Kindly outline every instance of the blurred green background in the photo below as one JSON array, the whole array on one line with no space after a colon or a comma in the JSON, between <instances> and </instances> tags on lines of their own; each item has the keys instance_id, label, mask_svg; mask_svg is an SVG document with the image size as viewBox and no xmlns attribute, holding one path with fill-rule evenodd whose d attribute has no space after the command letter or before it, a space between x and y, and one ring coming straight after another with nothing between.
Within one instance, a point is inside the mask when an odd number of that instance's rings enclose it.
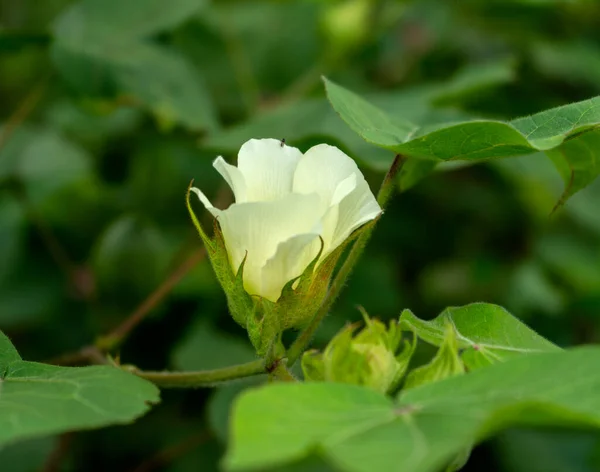
<instances>
[{"instance_id":1,"label":"blurred green background","mask_svg":"<svg viewBox=\"0 0 600 472\"><path fill-rule=\"evenodd\" d=\"M249 138L281 138L303 150L320 141L338 145L359 161L370 153L381 166L362 168L375 191L392 156L363 142L335 115L325 98L320 78L323 74L416 123L470 116L508 119L600 94L600 3L593 0L449 1L347 0L259 1L147 0L0 0L0 329L9 335L25 359L46 361L89 344L130 316L160 286L166 297L150 302L150 313L120 349L121 361L147 369L213 369L253 358L245 332L228 317L225 301L185 211L184 194L190 179L224 206L232 198L210 163L218 154L233 160L240 145ZM394 200L339 302L320 330L315 343L323 345L347 320L359 320L358 303L376 318L391 319L408 307L421 317L430 318L447 306L479 301L500 303L543 335L562 346L600 341L600 180L575 196L563 208L551 214L563 184L547 156L540 154L474 166L442 165L425 177L416 174L412 185ZM249 384L241 382L218 390L163 391L163 403L134 425L23 442L0 451L0 471L216 471L226 443L228 408L235 394ZM585 432L513 430L477 448L465 470L513 472L587 472L600 470L600 435ZM320 459L280 470L298 471L329 470Z\"/></svg>"}]
</instances>

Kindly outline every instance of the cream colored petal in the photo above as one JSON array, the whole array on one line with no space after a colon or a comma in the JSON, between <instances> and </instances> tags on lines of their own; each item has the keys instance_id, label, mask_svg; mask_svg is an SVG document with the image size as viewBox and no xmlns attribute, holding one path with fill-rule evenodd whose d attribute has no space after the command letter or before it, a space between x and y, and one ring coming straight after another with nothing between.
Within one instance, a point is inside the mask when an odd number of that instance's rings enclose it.
<instances>
[{"instance_id":1,"label":"cream colored petal","mask_svg":"<svg viewBox=\"0 0 600 472\"><path fill-rule=\"evenodd\" d=\"M196 194L202 203L205 207L214 217L218 217L222 212L222 211L214 207L209 200L201 190L193 186L190 190Z\"/></svg>"},{"instance_id":2,"label":"cream colored petal","mask_svg":"<svg viewBox=\"0 0 600 472\"><path fill-rule=\"evenodd\" d=\"M262 268L261 273L261 290L262 296L274 302L280 297L283 287L291 280L301 275L307 267L318 254L320 249L321 243L318 234L310 233L297 235L279 244L275 253L266 263Z\"/></svg>"},{"instance_id":3,"label":"cream colored petal","mask_svg":"<svg viewBox=\"0 0 600 472\"><path fill-rule=\"evenodd\" d=\"M293 188L294 192L305 193L318 193L329 206L338 202L355 188L351 185L358 183L363 177L355 162L348 156L336 147L325 144L320 144L309 149L304 155L298 164L294 177ZM353 181L351 175L355 176Z\"/></svg>"},{"instance_id":4,"label":"cream colored petal","mask_svg":"<svg viewBox=\"0 0 600 472\"><path fill-rule=\"evenodd\" d=\"M234 193L236 203L241 203L247 201L246 195L247 193L244 178L240 170L236 167L227 163L220 155L213 163L213 167L217 170L226 181Z\"/></svg>"},{"instance_id":5,"label":"cream colored petal","mask_svg":"<svg viewBox=\"0 0 600 472\"><path fill-rule=\"evenodd\" d=\"M332 196L331 205L336 205L338 204L357 187L357 174L353 173L343 180L339 182Z\"/></svg>"},{"instance_id":6,"label":"cream colored petal","mask_svg":"<svg viewBox=\"0 0 600 472\"><path fill-rule=\"evenodd\" d=\"M330 207L327 211L323 220L323 237L327 253L339 246L355 229L379 215L381 210L364 177L353 160L336 147L322 144L313 147L307 151L298 165L294 179L294 191L302 193L309 192L315 192L322 196L322 200L329 202Z\"/></svg>"},{"instance_id":7,"label":"cream colored petal","mask_svg":"<svg viewBox=\"0 0 600 472\"><path fill-rule=\"evenodd\" d=\"M280 198L292 191L293 176L297 165L302 156L301 152L296 148L288 146L275 139L252 139L243 144L238 155L238 168L243 176L246 187L246 201L268 201Z\"/></svg>"},{"instance_id":8,"label":"cream colored petal","mask_svg":"<svg viewBox=\"0 0 600 472\"><path fill-rule=\"evenodd\" d=\"M333 194L331 204L325 211L322 221L322 226L323 228L321 233L324 243L323 256L325 256L339 244L334 241L339 217L339 203L349 194L355 189L356 183L356 174L351 174L351 175L339 183Z\"/></svg>"},{"instance_id":9,"label":"cream colored petal","mask_svg":"<svg viewBox=\"0 0 600 472\"><path fill-rule=\"evenodd\" d=\"M265 295L262 288L262 268L275 253L279 244L297 235L314 232L313 229L318 228L322 215L317 210L320 206L320 200L317 194L304 195L298 194L288 194L282 199L266 202L250 202L232 205L219 216L219 220L232 267L237 270L247 252L247 257L244 269L244 286L249 293L259 295Z\"/></svg>"},{"instance_id":10,"label":"cream colored petal","mask_svg":"<svg viewBox=\"0 0 600 472\"><path fill-rule=\"evenodd\" d=\"M368 183L362 178L355 189L340 202L338 206L338 218L336 228L332 239L331 248L339 246L353 231L367 222L377 217L382 211L369 187Z\"/></svg>"}]
</instances>

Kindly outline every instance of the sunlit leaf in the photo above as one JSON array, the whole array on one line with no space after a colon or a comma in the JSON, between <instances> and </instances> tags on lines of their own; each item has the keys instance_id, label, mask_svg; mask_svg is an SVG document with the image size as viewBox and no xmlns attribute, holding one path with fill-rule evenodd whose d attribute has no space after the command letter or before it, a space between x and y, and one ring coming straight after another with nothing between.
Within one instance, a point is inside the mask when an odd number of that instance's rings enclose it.
<instances>
[{"instance_id":1,"label":"sunlit leaf","mask_svg":"<svg viewBox=\"0 0 600 472\"><path fill-rule=\"evenodd\" d=\"M539 335L500 306L483 303L476 303L460 307L449 307L437 317L430 321L425 321L418 318L408 310L403 311L400 320L401 327L413 331L423 340L436 346L442 346L445 338L445 330L448 322L456 329L458 346L466 351L463 354L463 360L469 368L474 368L491 363L500 362L519 355L560 350L557 346Z\"/></svg>"},{"instance_id":2,"label":"sunlit leaf","mask_svg":"<svg viewBox=\"0 0 600 472\"><path fill-rule=\"evenodd\" d=\"M563 175L568 175L567 184L561 203L574 193L592 182L600 172L600 166L594 149L597 141L594 133L589 136L581 134L600 126L600 97L552 109L508 122L485 120L473 120L421 126L404 119L395 112L387 113L354 93L326 79L325 84L330 102L342 119L366 141L404 156L439 161L462 160L477 161L535 153L539 151L552 151L559 147L560 154L563 158L558 167ZM575 138L572 142L566 141Z\"/></svg>"},{"instance_id":3,"label":"sunlit leaf","mask_svg":"<svg viewBox=\"0 0 600 472\"><path fill-rule=\"evenodd\" d=\"M234 408L230 448L225 461L228 470L250 470L297 460L317 450L340 470L352 472L379 470L391 471L436 472L471 445L507 427L522 424L564 424L600 427L600 375L594 367L600 360L600 348L588 347L568 351L524 356L461 376L451 378L401 392L397 402L368 389L350 385L328 383L278 384L250 390L242 394Z\"/></svg>"}]
</instances>

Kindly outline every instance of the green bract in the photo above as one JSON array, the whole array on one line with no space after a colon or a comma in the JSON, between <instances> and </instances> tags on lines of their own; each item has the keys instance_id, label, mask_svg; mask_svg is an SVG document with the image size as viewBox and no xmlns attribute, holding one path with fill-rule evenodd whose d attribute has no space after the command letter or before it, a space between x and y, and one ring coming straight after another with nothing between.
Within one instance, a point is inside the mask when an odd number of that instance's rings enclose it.
<instances>
[{"instance_id":1,"label":"green bract","mask_svg":"<svg viewBox=\"0 0 600 472\"><path fill-rule=\"evenodd\" d=\"M381 393L385 393L395 388L406 371L415 346L414 340L402 342L402 334L397 322L391 321L388 328L380 321L371 319L365 314L366 326L355 335L358 325L348 325L334 337L322 353L315 350L305 352L302 359L302 366L305 378L309 381L326 381L347 383L366 386Z\"/></svg>"}]
</instances>

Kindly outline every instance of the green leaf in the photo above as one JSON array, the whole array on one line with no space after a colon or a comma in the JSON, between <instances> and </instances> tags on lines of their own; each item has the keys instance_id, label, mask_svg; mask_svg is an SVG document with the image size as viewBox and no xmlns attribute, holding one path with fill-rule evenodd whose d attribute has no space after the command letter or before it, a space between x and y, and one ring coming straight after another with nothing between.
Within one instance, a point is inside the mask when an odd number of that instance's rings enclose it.
<instances>
[{"instance_id":1,"label":"green leaf","mask_svg":"<svg viewBox=\"0 0 600 472\"><path fill-rule=\"evenodd\" d=\"M600 49L595 42L575 41L568 41L539 42L533 45L530 57L537 67L546 75L570 83L578 85L587 85L596 89L600 89Z\"/></svg>"},{"instance_id":2,"label":"green leaf","mask_svg":"<svg viewBox=\"0 0 600 472\"><path fill-rule=\"evenodd\" d=\"M79 429L88 429L117 424L129 423L146 412L150 404L159 402L159 390L150 383L115 367L103 366L76 368L52 366L33 362L22 361L14 347L4 334L0 331L0 446L19 440Z\"/></svg>"},{"instance_id":3,"label":"green leaf","mask_svg":"<svg viewBox=\"0 0 600 472\"><path fill-rule=\"evenodd\" d=\"M550 151L565 143L568 153L564 158L568 163L577 182L572 186L568 185L560 204L568 197L591 182L600 172L600 166L593 150L597 138L589 138L577 144L567 144L567 140L600 126L600 97L552 109L508 122L489 120L473 120L420 126L400 117L388 114L352 92L324 78L329 100L336 111L349 126L366 141L404 156L439 161L462 160L474 161L535 153L539 151Z\"/></svg>"},{"instance_id":4,"label":"green leaf","mask_svg":"<svg viewBox=\"0 0 600 472\"><path fill-rule=\"evenodd\" d=\"M0 331L0 379L4 374L4 373L10 364L17 361L21 361L21 358L17 351L12 344L9 339L4 333Z\"/></svg>"},{"instance_id":5,"label":"green leaf","mask_svg":"<svg viewBox=\"0 0 600 472\"><path fill-rule=\"evenodd\" d=\"M119 0L83 0L74 4L59 17L54 26L54 32L62 41L81 47L85 46L84 42L92 40L118 47L124 42L146 37L173 28L197 12L204 4L205 0L171 0L167 2L160 0L129 0L124 3Z\"/></svg>"},{"instance_id":6,"label":"green leaf","mask_svg":"<svg viewBox=\"0 0 600 472\"><path fill-rule=\"evenodd\" d=\"M596 367L600 361L600 347L587 347L573 350L524 356L461 376L447 379L402 392L397 403L380 394L358 386L328 383L278 384L250 390L241 395L234 408L232 426L232 441L226 459L227 470L259 469L300 459L317 450L340 470L354 472L366 472L375 470L425 472L437 472L476 442L512 425L579 425L600 428L600 373Z\"/></svg>"},{"instance_id":7,"label":"green leaf","mask_svg":"<svg viewBox=\"0 0 600 472\"><path fill-rule=\"evenodd\" d=\"M567 199L593 182L600 173L600 131L594 130L567 141L560 146L546 152L555 165L564 181L565 187L557 206L563 204Z\"/></svg>"},{"instance_id":8,"label":"green leaf","mask_svg":"<svg viewBox=\"0 0 600 472\"><path fill-rule=\"evenodd\" d=\"M600 289L600 273L597 269L600 265L600 254L597 248L597 243L592 241L588 242L583 239L574 240L571 234L560 232L556 233L543 234L536 244L535 252L549 272L565 286L579 294L597 294Z\"/></svg>"},{"instance_id":9,"label":"green leaf","mask_svg":"<svg viewBox=\"0 0 600 472\"><path fill-rule=\"evenodd\" d=\"M95 272L100 290L105 293L120 294L129 297L137 297L144 296L156 287L164 277L167 266L170 259L172 250L164 234L154 225L137 215L125 215L112 222L98 239L93 252L92 265Z\"/></svg>"},{"instance_id":10,"label":"green leaf","mask_svg":"<svg viewBox=\"0 0 600 472\"><path fill-rule=\"evenodd\" d=\"M457 375L463 374L465 371L464 366L459 354L457 335L453 325L449 322L447 322L443 341L435 356L430 363L412 370L407 377L405 382L403 388L407 389L433 382Z\"/></svg>"},{"instance_id":11,"label":"green leaf","mask_svg":"<svg viewBox=\"0 0 600 472\"><path fill-rule=\"evenodd\" d=\"M468 97L499 85L505 84L513 81L515 77L515 61L509 58L481 63L468 64L462 69L457 72L451 79L441 84L437 84L431 87L431 92L432 98L435 104L443 104L452 103L463 97Z\"/></svg>"},{"instance_id":12,"label":"green leaf","mask_svg":"<svg viewBox=\"0 0 600 472\"><path fill-rule=\"evenodd\" d=\"M117 0L82 0L58 18L53 27L55 39L51 49L52 59L59 70L80 92L92 95L123 95L126 102L142 105L153 113L164 128L180 123L190 129L215 129L216 120L209 94L204 88L198 72L187 58L169 46L160 46L145 38L149 35L174 26L197 11L199 4L192 0L176 0L174 4L152 0L136 0L127 4L127 8L115 7Z\"/></svg>"},{"instance_id":13,"label":"green leaf","mask_svg":"<svg viewBox=\"0 0 600 472\"><path fill-rule=\"evenodd\" d=\"M245 339L235 337L217 330L205 319L200 319L189 331L182 343L175 350L173 354L173 362L180 370L208 370L221 368L256 360L256 356L250 343Z\"/></svg>"},{"instance_id":14,"label":"green leaf","mask_svg":"<svg viewBox=\"0 0 600 472\"><path fill-rule=\"evenodd\" d=\"M265 383L265 376L257 376L237 381L226 385L218 386L213 390L210 398L207 404L207 420L213 432L218 439L225 444L227 440L230 428L231 407L235 399L243 391L249 388Z\"/></svg>"},{"instance_id":15,"label":"green leaf","mask_svg":"<svg viewBox=\"0 0 600 472\"><path fill-rule=\"evenodd\" d=\"M451 323L456 331L459 348L465 349L463 356L463 360L468 368L473 369L482 365L504 361L514 356L535 353L559 350L557 346L539 335L501 307L496 305L483 303L476 303L460 307L449 307L437 317L430 321L425 321L418 318L409 310L404 310L400 318L401 327L412 331L425 341L436 346L442 346L444 341L446 324Z\"/></svg>"},{"instance_id":16,"label":"green leaf","mask_svg":"<svg viewBox=\"0 0 600 472\"><path fill-rule=\"evenodd\" d=\"M52 452L56 449L57 443L56 437L44 437L23 441L0 448L0 462L3 466L3 469L12 472L30 472L43 470L44 465Z\"/></svg>"},{"instance_id":17,"label":"green leaf","mask_svg":"<svg viewBox=\"0 0 600 472\"><path fill-rule=\"evenodd\" d=\"M28 197L33 205L41 205L52 195L69 186L86 181L91 178L92 170L92 163L91 156L82 148L64 137L53 129L46 127L25 125L11 137L7 146L0 151L0 178L16 178L25 184Z\"/></svg>"}]
</instances>

